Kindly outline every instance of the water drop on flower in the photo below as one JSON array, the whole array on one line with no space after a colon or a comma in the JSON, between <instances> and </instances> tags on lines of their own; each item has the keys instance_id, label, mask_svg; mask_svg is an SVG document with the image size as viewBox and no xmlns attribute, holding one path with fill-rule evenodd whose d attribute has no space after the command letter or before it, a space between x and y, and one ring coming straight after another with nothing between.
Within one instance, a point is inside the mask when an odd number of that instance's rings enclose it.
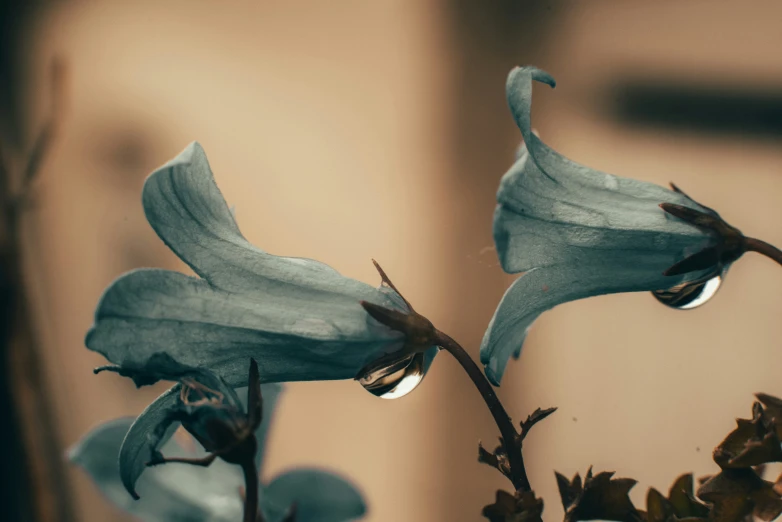
<instances>
[{"instance_id":1,"label":"water drop on flower","mask_svg":"<svg viewBox=\"0 0 782 522\"><path fill-rule=\"evenodd\" d=\"M709 301L716 294L722 283L722 277L718 275L706 281L697 283L685 283L666 290L653 291L652 293L658 301L674 309L686 310L693 309L702 305Z\"/></svg>"},{"instance_id":2,"label":"water drop on flower","mask_svg":"<svg viewBox=\"0 0 782 522\"><path fill-rule=\"evenodd\" d=\"M426 354L422 352L407 356L382 367L372 369L358 379L359 383L368 391L374 395L384 399L395 399L405 396L417 387L423 379L427 370L425 362Z\"/></svg>"}]
</instances>

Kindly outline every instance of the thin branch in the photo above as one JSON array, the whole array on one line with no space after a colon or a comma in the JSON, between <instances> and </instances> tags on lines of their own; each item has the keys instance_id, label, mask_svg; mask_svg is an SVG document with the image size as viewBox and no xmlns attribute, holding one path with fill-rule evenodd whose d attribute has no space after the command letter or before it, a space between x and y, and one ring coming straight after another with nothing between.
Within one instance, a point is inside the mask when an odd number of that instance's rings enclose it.
<instances>
[{"instance_id":1,"label":"thin branch","mask_svg":"<svg viewBox=\"0 0 782 522\"><path fill-rule=\"evenodd\" d=\"M244 474L245 484L244 513L243 522L257 522L263 520L259 511L259 480L258 471L255 465L253 456L243 462L241 466Z\"/></svg>"},{"instance_id":2,"label":"thin branch","mask_svg":"<svg viewBox=\"0 0 782 522\"><path fill-rule=\"evenodd\" d=\"M493 388L480 369L465 350L454 340L449 336L438 330L436 334L436 343L453 355L466 372L484 399L498 427L502 437L502 441L510 468L510 478L516 490L531 491L531 486L526 471L521 450L521 439L506 411L499 400Z\"/></svg>"},{"instance_id":3,"label":"thin branch","mask_svg":"<svg viewBox=\"0 0 782 522\"><path fill-rule=\"evenodd\" d=\"M759 253L773 260L782 265L782 251L776 247L762 240L754 238L746 238L745 241L746 251L749 251Z\"/></svg>"}]
</instances>

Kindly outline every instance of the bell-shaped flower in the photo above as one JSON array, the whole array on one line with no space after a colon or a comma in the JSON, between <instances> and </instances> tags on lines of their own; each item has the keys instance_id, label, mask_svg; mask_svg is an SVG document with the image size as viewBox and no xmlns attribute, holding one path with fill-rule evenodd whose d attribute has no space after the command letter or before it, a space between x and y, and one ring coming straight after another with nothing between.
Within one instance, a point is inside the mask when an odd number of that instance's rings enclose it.
<instances>
[{"instance_id":1,"label":"bell-shaped flower","mask_svg":"<svg viewBox=\"0 0 782 522\"><path fill-rule=\"evenodd\" d=\"M386 284L376 288L343 276L325 264L309 259L274 256L253 246L242 235L214 180L202 146L194 142L174 159L151 174L144 185L142 199L147 220L158 235L199 277L161 269L140 269L121 276L108 287L97 306L94 325L85 339L87 347L104 355L120 374L132 376L138 385L149 384L165 377L167 362L210 369L234 386L242 385L250 358L257 360L263 382L347 379L357 378L367 365L404 347L405 335L374 320L363 308L361 301L408 313L408 304ZM429 365L437 349L428 350L425 364Z\"/></svg>"},{"instance_id":2,"label":"bell-shaped flower","mask_svg":"<svg viewBox=\"0 0 782 522\"><path fill-rule=\"evenodd\" d=\"M139 477L138 473L147 465L159 463L160 459L204 460L210 458L187 433L182 433L181 442L171 435L177 424L168 422L176 411L193 421L187 428L195 431L199 439L206 438L206 445L214 444L215 429L207 429L210 410L219 417L219 424L234 425L238 417L234 408L236 400L246 394L219 385L220 394L205 390L204 402L182 406L179 387L161 396L134 424L132 418L117 419L97 427L68 452L71 461L84 468L104 495L118 507L145 522L169 522L173 520L186 520L194 522L234 522L242 519L242 493L245 483L241 469L219 458L209 462L209 467L199 467L174 462L150 467ZM260 508L266 522L283 521L294 505L296 522L344 522L361 518L366 510L365 502L354 486L338 475L314 468L298 468L280 474L268 481L259 481ZM255 461L257 470L261 470L272 413L281 391L280 384L263 384L263 419L255 433L258 446ZM195 376L195 382L202 383L203 371ZM164 431L159 441L150 435ZM199 392L199 387L191 387L191 391Z\"/></svg>"},{"instance_id":3,"label":"bell-shaped flower","mask_svg":"<svg viewBox=\"0 0 782 522\"><path fill-rule=\"evenodd\" d=\"M728 265L744 252L741 233L724 223L714 211L697 203L673 185L671 190L653 184L606 174L575 163L548 147L532 130L530 117L533 80L555 87L555 81L549 74L533 67L519 67L510 72L507 84L507 95L510 108L523 137L523 144L516 161L502 179L498 193L493 229L496 247L502 268L509 273L525 272L506 292L484 336L481 348L481 361L490 380L498 386L510 356L518 357L528 329L540 314L560 304L597 295L622 292L651 291L663 302L679 308L696 306L709 293L714 291Z\"/></svg>"}]
</instances>

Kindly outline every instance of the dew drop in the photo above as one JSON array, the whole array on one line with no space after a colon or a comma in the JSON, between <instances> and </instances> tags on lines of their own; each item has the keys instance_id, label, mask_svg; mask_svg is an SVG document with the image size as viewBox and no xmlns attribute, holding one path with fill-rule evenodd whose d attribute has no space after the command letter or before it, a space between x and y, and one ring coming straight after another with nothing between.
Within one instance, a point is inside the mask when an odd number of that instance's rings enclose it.
<instances>
[{"instance_id":1,"label":"dew drop","mask_svg":"<svg viewBox=\"0 0 782 522\"><path fill-rule=\"evenodd\" d=\"M656 299L667 306L675 309L686 310L694 309L708 302L717 292L721 286L722 282L722 277L719 275L702 282L696 283L684 283L667 290L660 290L652 292Z\"/></svg>"},{"instance_id":2,"label":"dew drop","mask_svg":"<svg viewBox=\"0 0 782 522\"><path fill-rule=\"evenodd\" d=\"M418 386L423 379L427 370L425 362L426 354L422 352L407 356L384 366L371 369L358 379L359 383L368 391L374 395L384 399L397 399L408 394Z\"/></svg>"}]
</instances>

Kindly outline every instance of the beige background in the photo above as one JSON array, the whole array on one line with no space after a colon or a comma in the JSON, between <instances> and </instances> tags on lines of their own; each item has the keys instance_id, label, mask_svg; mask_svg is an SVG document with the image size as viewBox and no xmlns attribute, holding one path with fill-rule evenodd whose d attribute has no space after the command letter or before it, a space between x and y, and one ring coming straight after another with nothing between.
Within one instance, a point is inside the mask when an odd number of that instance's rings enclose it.
<instances>
[{"instance_id":1,"label":"beige background","mask_svg":"<svg viewBox=\"0 0 782 522\"><path fill-rule=\"evenodd\" d=\"M607 113L614 83L629 76L656 78L678 75L686 81L778 89L782 84L778 22L782 8L777 2L610 2L500 3L492 8L466 2L375 1L221 3L147 0L134 2L77 2L51 9L38 22L30 40L30 121L39 121L45 109L44 67L53 53L64 56L69 66L69 107L61 134L39 182L38 208L26 224L28 270L64 442L68 446L99 421L139 412L160 389L136 391L130 382L111 375L90 375L102 359L82 347L100 291L117 275L135 266L182 267L145 224L139 198L144 176L195 139L204 145L221 187L248 239L272 253L313 257L367 283L378 280L369 259L378 259L415 307L466 344L475 356L482 332L510 278L501 274L492 247L490 220L497 181L510 162L518 137L504 103L504 76L515 63L534 62L558 78L556 91L537 90L533 122L547 142L576 161L615 173L661 183L673 180L746 232L780 245L782 233L777 225L782 184L779 139L758 139L735 134L716 137L622 126ZM639 479L636 499L651 485L664 489L680 471L712 471L711 449L749 407L753 391L782 394L778 377L782 274L767 260L750 256L734 267L716 301L694 312L672 312L643 294L600 297L559 307L535 324L520 362L511 364L500 393L511 414L519 420L538 406L558 405L561 410L534 431L526 445L533 484L547 502L546 519L561 516L552 469L569 475L593 465ZM380 401L352 382L290 384L271 437L267 475L294 464L317 464L340 470L360 483L370 501L370 521L480 520L479 510L505 482L493 470L475 463L475 442L497 436L489 415L455 363L442 354L419 389L401 401ZM80 521L121 520L79 471L72 472Z\"/></svg>"}]
</instances>

